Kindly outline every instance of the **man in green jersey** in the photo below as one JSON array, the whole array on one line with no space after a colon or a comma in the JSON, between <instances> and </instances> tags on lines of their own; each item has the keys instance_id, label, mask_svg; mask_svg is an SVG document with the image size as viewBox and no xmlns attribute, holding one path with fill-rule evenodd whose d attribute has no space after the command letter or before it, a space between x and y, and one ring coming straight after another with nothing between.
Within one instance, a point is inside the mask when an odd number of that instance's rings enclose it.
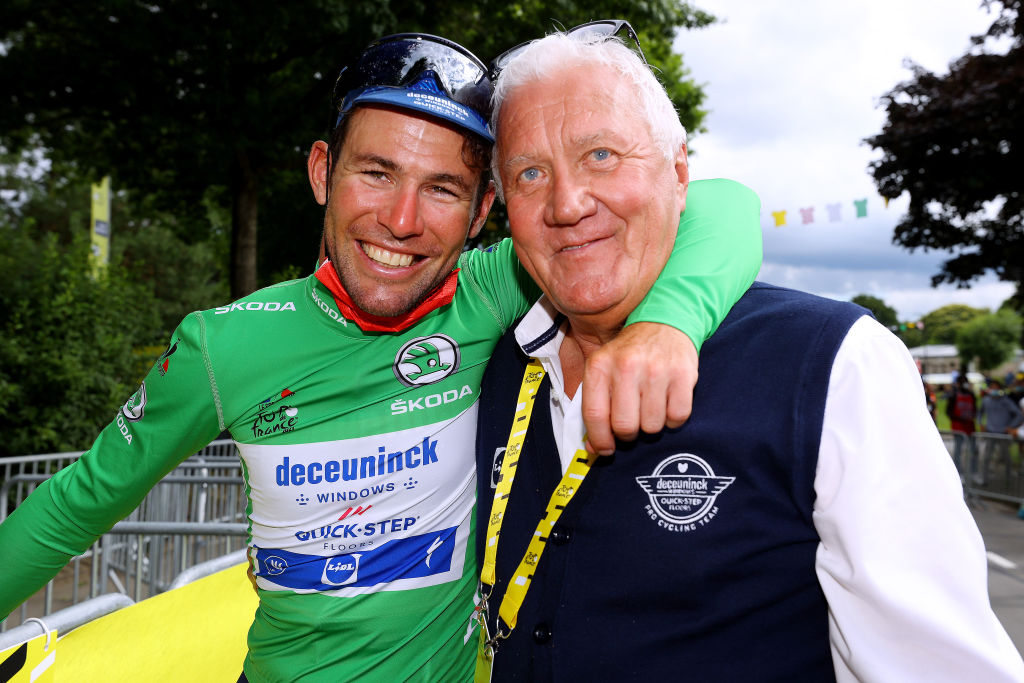
<instances>
[{"instance_id":1,"label":"man in green jersey","mask_svg":"<svg viewBox=\"0 0 1024 683\"><path fill-rule=\"evenodd\" d=\"M0 587L0 613L5 615L138 504L148 490L179 462L227 429L239 447L248 497L249 553L260 601L249 636L244 672L252 681L469 680L477 643L472 616L476 589L474 436L480 379L495 342L538 294L507 241L485 251L460 252L467 236L478 234L495 193L486 176L491 136L486 124L490 86L481 63L462 47L434 36L405 34L376 41L339 77L332 143L315 143L309 158L309 177L316 199L325 206L326 260L307 278L278 284L212 310L192 313L176 328L166 352L84 457L40 486L0 527L0 547L19 562L7 564ZM759 217L731 207L728 192L694 183L674 254L649 300L629 319L678 325L698 344L707 337L755 275L760 264ZM676 330L646 323L619 335L627 341L609 353L612 380L586 380L603 393L591 411L623 436L684 418L694 375L678 380L683 344ZM589 420L594 449L607 452L614 442ZM675 369L671 382L660 375Z\"/></svg>"}]
</instances>

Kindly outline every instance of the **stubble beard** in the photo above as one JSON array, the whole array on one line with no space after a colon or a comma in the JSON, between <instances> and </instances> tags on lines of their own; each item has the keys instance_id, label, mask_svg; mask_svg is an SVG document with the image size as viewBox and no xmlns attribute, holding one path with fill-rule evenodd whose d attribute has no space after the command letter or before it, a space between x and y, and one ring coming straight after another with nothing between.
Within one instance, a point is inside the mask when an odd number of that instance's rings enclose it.
<instances>
[{"instance_id":1,"label":"stubble beard","mask_svg":"<svg viewBox=\"0 0 1024 683\"><path fill-rule=\"evenodd\" d=\"M326 252L342 285L356 306L365 313L380 317L399 317L412 311L437 287L447 278L451 271L451 267L443 269L430 282L425 284L420 281L410 283L401 297L396 300L395 287L380 287L375 281L368 286L364 284L367 278L359 276L348 262L339 259L336 247L329 238L326 245Z\"/></svg>"}]
</instances>

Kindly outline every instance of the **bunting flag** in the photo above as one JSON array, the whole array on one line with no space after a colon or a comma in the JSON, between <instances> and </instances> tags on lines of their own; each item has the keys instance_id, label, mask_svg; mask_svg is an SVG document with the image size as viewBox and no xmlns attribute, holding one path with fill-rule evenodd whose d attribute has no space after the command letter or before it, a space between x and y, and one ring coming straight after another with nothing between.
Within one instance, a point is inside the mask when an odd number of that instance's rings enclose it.
<instances>
[{"instance_id":1,"label":"bunting flag","mask_svg":"<svg viewBox=\"0 0 1024 683\"><path fill-rule=\"evenodd\" d=\"M819 215L820 222L824 222L824 214L827 213L829 223L837 223L842 222L844 214L843 207L850 205L843 202L831 202L822 207L826 210ZM853 211L852 218L859 219L868 217L868 197L851 200ZM816 206L807 206L798 208L800 219L800 225L813 225L816 221ZM773 210L769 212L775 227L787 226L787 209ZM885 209L889 207L890 200L882 197Z\"/></svg>"}]
</instances>

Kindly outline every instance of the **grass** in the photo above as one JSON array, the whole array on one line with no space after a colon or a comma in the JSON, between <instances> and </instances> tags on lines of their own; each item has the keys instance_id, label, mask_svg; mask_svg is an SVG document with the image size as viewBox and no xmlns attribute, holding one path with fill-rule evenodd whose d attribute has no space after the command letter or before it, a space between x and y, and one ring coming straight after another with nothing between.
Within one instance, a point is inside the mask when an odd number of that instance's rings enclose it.
<instances>
[{"instance_id":1,"label":"grass","mask_svg":"<svg viewBox=\"0 0 1024 683\"><path fill-rule=\"evenodd\" d=\"M950 430L951 428L950 420L946 413L946 406L947 400L943 397L937 396L936 403L936 414L937 426L939 430Z\"/></svg>"}]
</instances>

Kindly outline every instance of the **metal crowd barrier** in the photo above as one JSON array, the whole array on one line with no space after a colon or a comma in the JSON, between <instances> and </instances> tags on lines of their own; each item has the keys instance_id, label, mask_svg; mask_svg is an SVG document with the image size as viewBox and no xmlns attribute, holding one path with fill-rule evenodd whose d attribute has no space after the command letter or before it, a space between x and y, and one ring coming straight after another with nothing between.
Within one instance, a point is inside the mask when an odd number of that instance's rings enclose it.
<instances>
[{"instance_id":1,"label":"metal crowd barrier","mask_svg":"<svg viewBox=\"0 0 1024 683\"><path fill-rule=\"evenodd\" d=\"M85 553L75 558L50 582L0 624L0 631L78 604L112 591L126 595L136 602L171 588L175 578L190 568L244 549L247 530L245 511L247 502L237 452L231 439L214 442L183 462L158 483L132 513L101 538ZM0 522L43 481L81 456L82 452L11 457L0 460Z\"/></svg>"},{"instance_id":2,"label":"metal crowd barrier","mask_svg":"<svg viewBox=\"0 0 1024 683\"><path fill-rule=\"evenodd\" d=\"M941 431L942 437L963 481L965 495L968 500L991 499L1024 506L1024 442L1006 434L978 432L972 435L956 431Z\"/></svg>"},{"instance_id":3,"label":"metal crowd barrier","mask_svg":"<svg viewBox=\"0 0 1024 683\"><path fill-rule=\"evenodd\" d=\"M0 634L0 652L55 628L61 636L78 627L128 606L133 605L136 601L121 593L109 593L85 601L46 616L45 621L35 618ZM240 550L227 555L192 567L178 575L170 587L170 591L205 577L244 562L246 558L246 551Z\"/></svg>"}]
</instances>

